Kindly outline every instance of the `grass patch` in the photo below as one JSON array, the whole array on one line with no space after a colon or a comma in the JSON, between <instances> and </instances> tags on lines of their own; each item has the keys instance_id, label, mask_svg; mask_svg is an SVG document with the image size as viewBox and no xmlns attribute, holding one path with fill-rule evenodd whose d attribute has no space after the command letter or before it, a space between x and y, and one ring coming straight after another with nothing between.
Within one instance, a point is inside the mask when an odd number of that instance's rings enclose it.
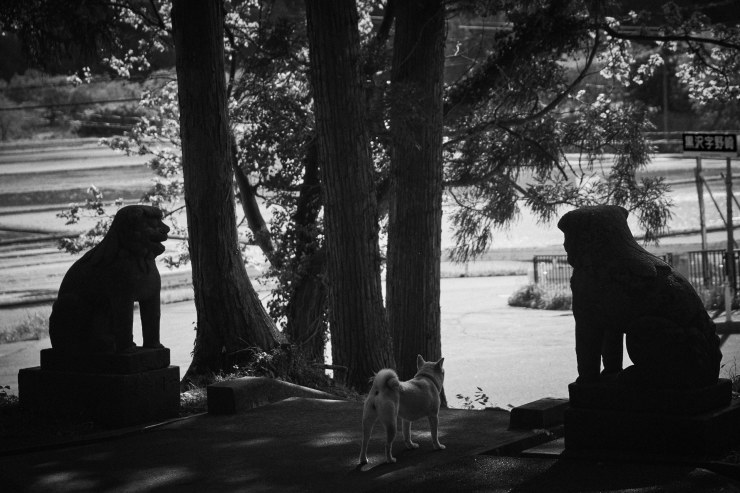
<instances>
[{"instance_id":1,"label":"grass patch","mask_svg":"<svg viewBox=\"0 0 740 493\"><path fill-rule=\"evenodd\" d=\"M566 291L562 289L534 284L529 284L520 288L508 298L508 303L510 306L550 310L572 310L572 295L570 291Z\"/></svg>"},{"instance_id":2,"label":"grass patch","mask_svg":"<svg viewBox=\"0 0 740 493\"><path fill-rule=\"evenodd\" d=\"M9 327L0 332L0 344L5 344L15 342L33 340L39 340L48 337L49 331L48 317L39 312L34 312L26 315L25 318L15 325Z\"/></svg>"}]
</instances>

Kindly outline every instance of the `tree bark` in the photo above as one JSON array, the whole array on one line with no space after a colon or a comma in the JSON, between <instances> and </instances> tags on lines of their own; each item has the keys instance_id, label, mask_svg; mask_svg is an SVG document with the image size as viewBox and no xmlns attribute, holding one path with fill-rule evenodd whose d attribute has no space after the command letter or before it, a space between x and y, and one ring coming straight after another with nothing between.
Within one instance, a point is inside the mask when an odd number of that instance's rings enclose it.
<instances>
[{"instance_id":1,"label":"tree bark","mask_svg":"<svg viewBox=\"0 0 740 493\"><path fill-rule=\"evenodd\" d=\"M326 329L327 291L325 283L326 265L326 248L320 248L316 235L317 222L322 206L322 196L319 174L317 140L313 138L307 145L303 181L290 227L294 230L295 251L290 267L296 277L290 285L289 301L285 331L291 342L297 344L309 361L324 363L324 354L326 343Z\"/></svg>"},{"instance_id":2,"label":"tree bark","mask_svg":"<svg viewBox=\"0 0 740 493\"><path fill-rule=\"evenodd\" d=\"M174 0L172 12L177 71L184 186L197 321L196 336L192 363L185 376L186 381L227 369L237 361L241 350L251 347L270 349L282 340L282 336L268 316L249 279L238 247L230 150L230 141L225 93L223 35L223 12L221 2L190 0Z\"/></svg>"},{"instance_id":3,"label":"tree bark","mask_svg":"<svg viewBox=\"0 0 740 493\"><path fill-rule=\"evenodd\" d=\"M407 0L396 3L396 28L393 49L391 99L391 116L392 152L391 158L387 272L387 309L394 342L394 353L400 379L412 378L416 371L416 355L420 354L427 360L436 360L441 357L440 309L440 259L441 255L443 78L445 35L444 5L442 0Z\"/></svg>"},{"instance_id":4,"label":"tree bark","mask_svg":"<svg viewBox=\"0 0 740 493\"><path fill-rule=\"evenodd\" d=\"M330 328L333 364L347 367L345 384L363 391L367 386L368 378L383 367L393 366L392 345L383 303L380 274L377 205L373 182L373 164L371 159L359 54L358 16L354 0L306 0L306 6L312 82L317 126L319 158L323 185L324 213L329 291Z\"/></svg>"}]
</instances>

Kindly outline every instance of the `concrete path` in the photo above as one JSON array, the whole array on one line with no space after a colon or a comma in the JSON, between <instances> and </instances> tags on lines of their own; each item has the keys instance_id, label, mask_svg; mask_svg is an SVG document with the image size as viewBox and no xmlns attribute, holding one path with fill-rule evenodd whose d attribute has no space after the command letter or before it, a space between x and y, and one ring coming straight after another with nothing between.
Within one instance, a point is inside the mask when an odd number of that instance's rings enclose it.
<instances>
[{"instance_id":1,"label":"concrete path","mask_svg":"<svg viewBox=\"0 0 740 493\"><path fill-rule=\"evenodd\" d=\"M440 440L447 448L441 451L433 450L426 422L415 426L414 437L421 448L406 452L399 437L394 446L397 464L383 464L383 431L377 426L369 448L369 465L358 467L361 407L360 402L291 399L231 416L203 415L144 430L131 430L118 436L65 446L43 447L29 452L0 452L0 475L3 491L46 492L315 492L425 492L502 491L523 492L688 492L740 492L733 480L690 464L620 463L560 459L557 455L537 458L517 455L526 444L546 436L540 431L508 431L508 412L444 410L440 417ZM479 455L497 449L513 456Z\"/></svg>"}]
</instances>

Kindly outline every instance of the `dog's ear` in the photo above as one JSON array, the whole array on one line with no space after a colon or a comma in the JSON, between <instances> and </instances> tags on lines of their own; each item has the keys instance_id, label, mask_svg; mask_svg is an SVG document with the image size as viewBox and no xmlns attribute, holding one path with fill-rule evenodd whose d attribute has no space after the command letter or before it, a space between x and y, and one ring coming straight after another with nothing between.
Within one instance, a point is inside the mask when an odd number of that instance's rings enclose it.
<instances>
[{"instance_id":1,"label":"dog's ear","mask_svg":"<svg viewBox=\"0 0 740 493\"><path fill-rule=\"evenodd\" d=\"M421 368L425 362L424 358L419 354L417 356L417 369L421 369Z\"/></svg>"},{"instance_id":2,"label":"dog's ear","mask_svg":"<svg viewBox=\"0 0 740 493\"><path fill-rule=\"evenodd\" d=\"M443 365L444 359L444 357L439 359L435 364L436 369L441 370Z\"/></svg>"}]
</instances>

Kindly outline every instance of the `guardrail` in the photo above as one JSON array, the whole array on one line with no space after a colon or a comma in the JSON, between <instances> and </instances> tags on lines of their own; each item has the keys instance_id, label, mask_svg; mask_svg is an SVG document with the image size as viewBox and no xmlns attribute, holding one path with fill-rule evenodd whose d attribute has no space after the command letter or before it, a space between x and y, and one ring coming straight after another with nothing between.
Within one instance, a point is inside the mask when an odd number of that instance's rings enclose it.
<instances>
[{"instance_id":1,"label":"guardrail","mask_svg":"<svg viewBox=\"0 0 740 493\"><path fill-rule=\"evenodd\" d=\"M678 254L669 254L659 257L683 273L696 289L725 287L726 278L726 250L706 250L704 251L694 251ZM535 255L533 259L534 282L539 285L557 289L570 289L570 278L572 274L572 267L568 264L566 255ZM731 281L735 291L740 283L740 250L734 250L733 257L735 277Z\"/></svg>"},{"instance_id":2,"label":"guardrail","mask_svg":"<svg viewBox=\"0 0 740 493\"><path fill-rule=\"evenodd\" d=\"M534 283L538 285L559 289L570 290L570 279L573 271L572 267L568 264L566 255L537 255L533 257L534 277Z\"/></svg>"},{"instance_id":3,"label":"guardrail","mask_svg":"<svg viewBox=\"0 0 740 493\"><path fill-rule=\"evenodd\" d=\"M694 251L688 252L688 279L697 290L699 287L707 288L725 287L726 282L727 251L723 250L708 250L706 251ZM732 261L734 264L734 278L730 280L733 290L737 290L739 277L738 269L740 266L740 250L733 250Z\"/></svg>"}]
</instances>

